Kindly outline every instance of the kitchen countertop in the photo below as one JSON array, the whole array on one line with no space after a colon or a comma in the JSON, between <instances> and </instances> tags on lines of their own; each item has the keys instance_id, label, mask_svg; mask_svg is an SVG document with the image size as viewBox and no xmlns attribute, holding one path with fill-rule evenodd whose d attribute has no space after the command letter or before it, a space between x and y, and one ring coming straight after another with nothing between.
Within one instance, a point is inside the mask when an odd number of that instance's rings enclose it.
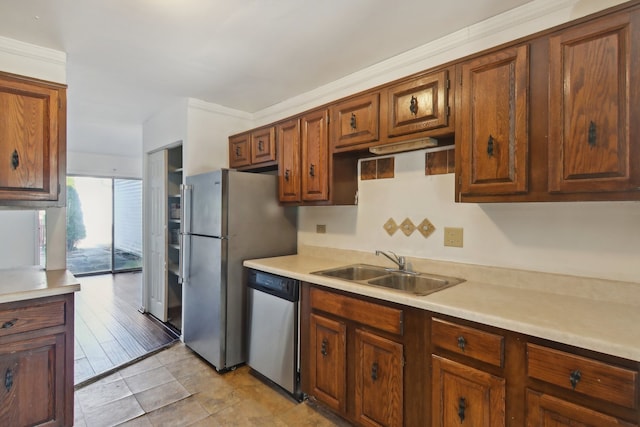
<instances>
[{"instance_id":1,"label":"kitchen countertop","mask_svg":"<svg viewBox=\"0 0 640 427\"><path fill-rule=\"evenodd\" d=\"M64 294L79 291L80 289L80 284L73 274L67 270L44 270L40 267L32 267L8 269L0 270L0 303L12 302Z\"/></svg>"},{"instance_id":2,"label":"kitchen countertop","mask_svg":"<svg viewBox=\"0 0 640 427\"><path fill-rule=\"evenodd\" d=\"M389 266L377 257L375 264L368 259L358 260L338 253L334 253L334 258L312 254L302 254L244 261L244 266L328 287L423 309L579 347L640 362L640 301L640 285L635 283L616 282L543 273L510 271L506 274L500 269L493 275L486 272L487 267L466 266L460 269L455 268L447 275L440 265L439 271L422 268L429 264L418 265L414 270L465 278L465 282L426 296L418 296L401 292L313 274L311 272L343 266L359 262ZM554 277L557 288L551 287ZM510 284L507 277L515 277Z\"/></svg>"}]
</instances>

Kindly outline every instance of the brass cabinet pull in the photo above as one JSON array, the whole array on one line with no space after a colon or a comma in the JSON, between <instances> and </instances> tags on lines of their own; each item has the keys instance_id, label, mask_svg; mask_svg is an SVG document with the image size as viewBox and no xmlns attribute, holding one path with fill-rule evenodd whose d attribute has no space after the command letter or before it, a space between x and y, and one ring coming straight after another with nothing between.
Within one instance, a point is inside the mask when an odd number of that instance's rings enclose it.
<instances>
[{"instance_id":1,"label":"brass cabinet pull","mask_svg":"<svg viewBox=\"0 0 640 427\"><path fill-rule=\"evenodd\" d=\"M5 373L5 387L8 393L12 387L14 374L12 369L8 368L7 369Z\"/></svg>"},{"instance_id":2,"label":"brass cabinet pull","mask_svg":"<svg viewBox=\"0 0 640 427\"><path fill-rule=\"evenodd\" d=\"M264 142L261 140L259 140L258 143L258 150L260 151L264 151Z\"/></svg>"},{"instance_id":3,"label":"brass cabinet pull","mask_svg":"<svg viewBox=\"0 0 640 427\"><path fill-rule=\"evenodd\" d=\"M488 157L492 157L494 153L494 141L495 141L491 134L489 137L487 143L487 153Z\"/></svg>"},{"instance_id":4,"label":"brass cabinet pull","mask_svg":"<svg viewBox=\"0 0 640 427\"><path fill-rule=\"evenodd\" d=\"M328 342L326 338L323 338L321 344L321 352L322 356L327 356L328 352L328 350L327 352Z\"/></svg>"},{"instance_id":5,"label":"brass cabinet pull","mask_svg":"<svg viewBox=\"0 0 640 427\"><path fill-rule=\"evenodd\" d=\"M14 151L12 154L11 162L13 170L17 169L20 163L18 151L14 149Z\"/></svg>"},{"instance_id":6,"label":"brass cabinet pull","mask_svg":"<svg viewBox=\"0 0 640 427\"><path fill-rule=\"evenodd\" d=\"M312 164L310 165L309 174L311 177L315 177L315 166L316 165Z\"/></svg>"},{"instance_id":7,"label":"brass cabinet pull","mask_svg":"<svg viewBox=\"0 0 640 427\"><path fill-rule=\"evenodd\" d=\"M569 378L572 388L574 391L581 378L581 373L579 370L575 370L570 373Z\"/></svg>"},{"instance_id":8,"label":"brass cabinet pull","mask_svg":"<svg viewBox=\"0 0 640 427\"><path fill-rule=\"evenodd\" d=\"M590 147L595 147L597 141L596 140L596 124L592 121L590 121L588 131L588 143Z\"/></svg>"},{"instance_id":9,"label":"brass cabinet pull","mask_svg":"<svg viewBox=\"0 0 640 427\"><path fill-rule=\"evenodd\" d=\"M377 362L375 362L372 364L371 371L371 380L375 382L378 378L378 371L379 367Z\"/></svg>"},{"instance_id":10,"label":"brass cabinet pull","mask_svg":"<svg viewBox=\"0 0 640 427\"><path fill-rule=\"evenodd\" d=\"M467 405L466 404L466 400L464 397L460 397L458 403L458 416L460 420L461 425L462 424L465 418L465 413Z\"/></svg>"},{"instance_id":11,"label":"brass cabinet pull","mask_svg":"<svg viewBox=\"0 0 640 427\"><path fill-rule=\"evenodd\" d=\"M412 96L410 101L410 105L409 107L410 111L413 115L417 115L418 111L418 99L414 96Z\"/></svg>"},{"instance_id":12,"label":"brass cabinet pull","mask_svg":"<svg viewBox=\"0 0 640 427\"><path fill-rule=\"evenodd\" d=\"M356 130L357 128L357 119L355 113L352 113L351 115L350 122L350 126L352 130Z\"/></svg>"},{"instance_id":13,"label":"brass cabinet pull","mask_svg":"<svg viewBox=\"0 0 640 427\"><path fill-rule=\"evenodd\" d=\"M290 171L291 170L287 169L285 171L284 177L285 181L289 181L290 177Z\"/></svg>"},{"instance_id":14,"label":"brass cabinet pull","mask_svg":"<svg viewBox=\"0 0 640 427\"><path fill-rule=\"evenodd\" d=\"M18 320L19 319L14 319L4 322L0 328L3 329L8 329L14 326Z\"/></svg>"},{"instance_id":15,"label":"brass cabinet pull","mask_svg":"<svg viewBox=\"0 0 640 427\"><path fill-rule=\"evenodd\" d=\"M459 336L457 339L457 343L459 348L464 352L465 350L466 344L466 340L463 336Z\"/></svg>"},{"instance_id":16,"label":"brass cabinet pull","mask_svg":"<svg viewBox=\"0 0 640 427\"><path fill-rule=\"evenodd\" d=\"M236 145L235 152L236 157L239 157L240 155L240 148L241 147L237 146Z\"/></svg>"}]
</instances>

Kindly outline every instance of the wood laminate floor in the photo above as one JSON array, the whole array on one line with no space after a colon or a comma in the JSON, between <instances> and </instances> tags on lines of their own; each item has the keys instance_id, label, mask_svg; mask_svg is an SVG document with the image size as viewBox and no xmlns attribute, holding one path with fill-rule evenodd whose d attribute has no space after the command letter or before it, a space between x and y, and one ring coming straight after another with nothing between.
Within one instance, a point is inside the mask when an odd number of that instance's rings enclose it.
<instances>
[{"instance_id":1,"label":"wood laminate floor","mask_svg":"<svg viewBox=\"0 0 640 427\"><path fill-rule=\"evenodd\" d=\"M178 339L177 335L153 318L138 311L141 304L142 273L134 272L80 277L81 291L76 293L75 308L75 346L74 381L77 386L90 381L97 376L103 375L137 360L174 342Z\"/></svg>"}]
</instances>

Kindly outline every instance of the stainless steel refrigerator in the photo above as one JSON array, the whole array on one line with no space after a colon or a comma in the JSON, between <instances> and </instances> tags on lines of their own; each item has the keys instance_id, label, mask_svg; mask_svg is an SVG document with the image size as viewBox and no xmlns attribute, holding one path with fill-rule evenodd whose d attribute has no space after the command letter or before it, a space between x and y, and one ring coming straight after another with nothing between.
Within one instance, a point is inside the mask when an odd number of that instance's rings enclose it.
<instances>
[{"instance_id":1,"label":"stainless steel refrigerator","mask_svg":"<svg viewBox=\"0 0 640 427\"><path fill-rule=\"evenodd\" d=\"M243 261L247 259L294 254L297 248L297 208L279 206L277 192L277 179L276 175L241 172L225 169L187 177L182 189L183 205L183 337L185 344L209 362L219 371L224 371L246 361L246 287L243 277Z\"/></svg>"}]
</instances>

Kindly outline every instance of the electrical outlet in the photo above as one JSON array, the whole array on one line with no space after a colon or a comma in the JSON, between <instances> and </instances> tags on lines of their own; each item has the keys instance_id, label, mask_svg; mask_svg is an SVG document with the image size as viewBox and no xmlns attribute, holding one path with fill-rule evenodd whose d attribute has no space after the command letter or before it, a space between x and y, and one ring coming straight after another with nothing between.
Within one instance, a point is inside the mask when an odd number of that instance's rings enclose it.
<instances>
[{"instance_id":1,"label":"electrical outlet","mask_svg":"<svg viewBox=\"0 0 640 427\"><path fill-rule=\"evenodd\" d=\"M316 227L316 233L321 234L325 234L326 232L326 225L324 224L317 224Z\"/></svg>"},{"instance_id":2,"label":"electrical outlet","mask_svg":"<svg viewBox=\"0 0 640 427\"><path fill-rule=\"evenodd\" d=\"M457 247L463 247L463 228L445 227L444 230L444 246Z\"/></svg>"}]
</instances>

